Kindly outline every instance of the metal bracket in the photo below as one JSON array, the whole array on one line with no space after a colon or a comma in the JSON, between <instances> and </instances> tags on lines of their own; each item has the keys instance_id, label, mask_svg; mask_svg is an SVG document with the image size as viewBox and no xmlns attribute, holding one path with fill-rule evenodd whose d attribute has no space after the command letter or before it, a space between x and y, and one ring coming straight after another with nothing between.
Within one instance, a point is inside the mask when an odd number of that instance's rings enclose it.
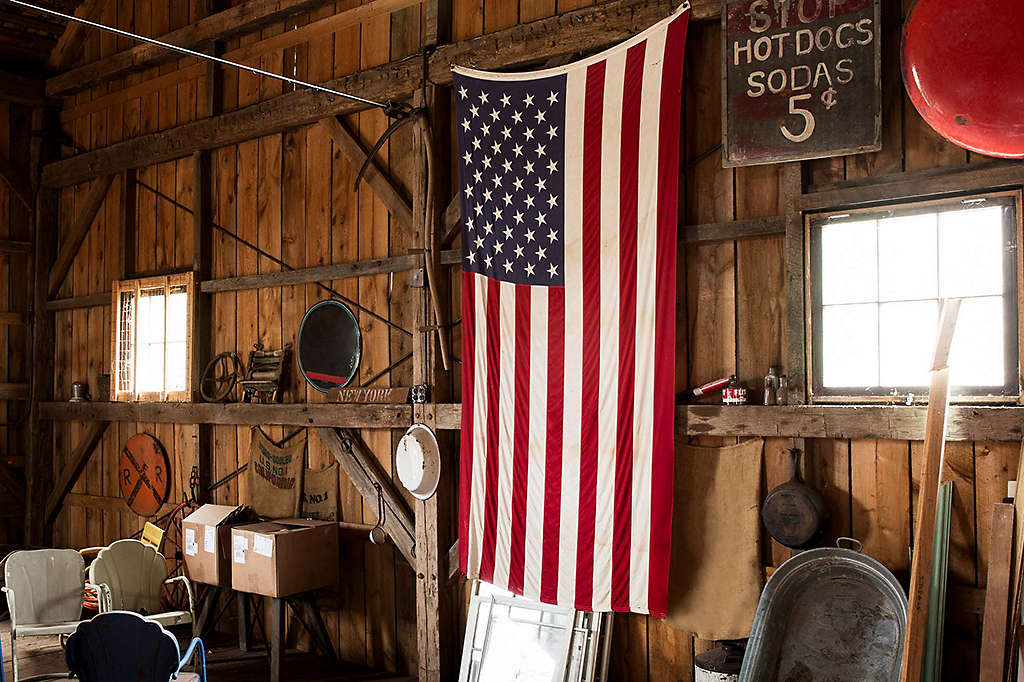
<instances>
[{"instance_id":1,"label":"metal bracket","mask_svg":"<svg viewBox=\"0 0 1024 682\"><path fill-rule=\"evenodd\" d=\"M420 384L418 385L414 385L411 390L411 399L414 404L424 404L428 402L429 388L427 384Z\"/></svg>"}]
</instances>

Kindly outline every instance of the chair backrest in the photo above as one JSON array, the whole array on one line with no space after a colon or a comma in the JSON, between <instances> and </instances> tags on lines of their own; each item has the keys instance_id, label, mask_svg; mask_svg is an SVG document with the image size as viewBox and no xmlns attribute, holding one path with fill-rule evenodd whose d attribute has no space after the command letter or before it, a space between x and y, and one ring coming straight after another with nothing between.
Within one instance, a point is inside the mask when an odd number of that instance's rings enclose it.
<instances>
[{"instance_id":1,"label":"chair backrest","mask_svg":"<svg viewBox=\"0 0 1024 682\"><path fill-rule=\"evenodd\" d=\"M174 636L157 623L146 619L135 613L124 611L110 611L80 624L66 642L65 657L69 669L82 682L167 682L179 666L180 649Z\"/></svg>"},{"instance_id":2,"label":"chair backrest","mask_svg":"<svg viewBox=\"0 0 1024 682\"><path fill-rule=\"evenodd\" d=\"M111 589L112 609L130 611L149 615L159 613L162 586L167 577L167 568L165 558L152 547L134 539L118 540L98 553L89 570L90 583L105 584Z\"/></svg>"},{"instance_id":3,"label":"chair backrest","mask_svg":"<svg viewBox=\"0 0 1024 682\"><path fill-rule=\"evenodd\" d=\"M13 608L11 608L11 619L15 627L26 624L48 624L80 620L83 598L83 558L77 551L68 549L17 550L6 557L4 572L5 585L14 592Z\"/></svg>"}]
</instances>

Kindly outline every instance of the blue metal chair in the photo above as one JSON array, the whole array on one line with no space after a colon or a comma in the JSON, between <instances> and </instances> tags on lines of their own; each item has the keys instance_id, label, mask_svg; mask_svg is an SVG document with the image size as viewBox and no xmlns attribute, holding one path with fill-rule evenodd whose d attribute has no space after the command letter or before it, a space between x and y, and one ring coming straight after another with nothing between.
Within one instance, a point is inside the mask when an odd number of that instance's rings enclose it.
<instances>
[{"instance_id":1,"label":"blue metal chair","mask_svg":"<svg viewBox=\"0 0 1024 682\"><path fill-rule=\"evenodd\" d=\"M172 680L206 682L205 651L201 640L195 637L182 657L177 639L161 625L134 612L122 611L111 611L95 616L92 620L81 623L66 642L65 657L70 673L83 682L168 682ZM182 673L182 668L198 655L200 673Z\"/></svg>"}]
</instances>

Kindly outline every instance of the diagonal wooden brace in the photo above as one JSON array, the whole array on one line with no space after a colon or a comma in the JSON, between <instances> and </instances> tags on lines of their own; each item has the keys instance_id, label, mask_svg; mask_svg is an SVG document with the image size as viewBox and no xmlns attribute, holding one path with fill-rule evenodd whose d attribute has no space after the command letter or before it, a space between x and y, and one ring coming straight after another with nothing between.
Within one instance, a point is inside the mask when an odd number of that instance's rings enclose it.
<instances>
[{"instance_id":1,"label":"diagonal wooden brace","mask_svg":"<svg viewBox=\"0 0 1024 682\"><path fill-rule=\"evenodd\" d=\"M90 229L92 224L104 201L108 190L115 176L111 174L100 178L93 183L85 200L82 210L76 218L75 222L69 231L65 242L62 246L50 274L47 289L49 298L54 298L58 292L72 266L74 259L81 247Z\"/></svg>"},{"instance_id":2,"label":"diagonal wooden brace","mask_svg":"<svg viewBox=\"0 0 1024 682\"><path fill-rule=\"evenodd\" d=\"M416 568L415 545L415 525L412 514L390 478L382 469L356 432L348 429L318 428L317 432L346 473L363 498L376 510L379 503L378 487L385 506L384 518L382 525L398 549L412 567Z\"/></svg>"}]
</instances>

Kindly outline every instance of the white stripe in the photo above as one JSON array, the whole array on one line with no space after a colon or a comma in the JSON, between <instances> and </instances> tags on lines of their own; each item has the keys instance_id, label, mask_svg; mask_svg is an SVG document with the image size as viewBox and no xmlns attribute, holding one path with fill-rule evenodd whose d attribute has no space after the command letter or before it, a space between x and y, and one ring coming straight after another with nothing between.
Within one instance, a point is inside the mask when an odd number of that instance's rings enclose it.
<instances>
[{"instance_id":1,"label":"white stripe","mask_svg":"<svg viewBox=\"0 0 1024 682\"><path fill-rule=\"evenodd\" d=\"M512 507L513 446L515 342L515 283L502 281L499 285L499 350L500 356L498 406L498 476L495 560L493 584L507 589L509 583Z\"/></svg>"},{"instance_id":2,"label":"white stripe","mask_svg":"<svg viewBox=\"0 0 1024 682\"><path fill-rule=\"evenodd\" d=\"M636 362L634 405L634 445L630 579L630 606L632 611L642 613L649 612L648 599L649 573L653 419L653 401L655 337L658 194L658 161L661 78L667 30L662 30L649 36L646 50L641 100L640 123L638 191Z\"/></svg>"},{"instance_id":3,"label":"white stripe","mask_svg":"<svg viewBox=\"0 0 1024 682\"><path fill-rule=\"evenodd\" d=\"M548 287L533 287L531 294L530 371L528 481L525 534L526 538L524 564L524 595L538 601L540 597L543 551L544 490L545 483L547 410L548 316Z\"/></svg>"},{"instance_id":4,"label":"white stripe","mask_svg":"<svg viewBox=\"0 0 1024 682\"><path fill-rule=\"evenodd\" d=\"M473 336L475 361L473 368L473 488L469 510L469 553L467 559L469 565L468 578L480 577L480 560L483 556L484 522L484 503L487 485L487 277L474 272L473 290L476 298L476 309L475 313L476 331Z\"/></svg>"},{"instance_id":5,"label":"white stripe","mask_svg":"<svg viewBox=\"0 0 1024 682\"><path fill-rule=\"evenodd\" d=\"M600 363L598 417L598 449L594 561L593 611L610 611L613 568L614 500L618 395L619 277L619 213L621 130L623 91L626 51L620 51L608 60L606 67L602 130L601 173L601 234Z\"/></svg>"},{"instance_id":6,"label":"white stripe","mask_svg":"<svg viewBox=\"0 0 1024 682\"><path fill-rule=\"evenodd\" d=\"M565 320L563 447L559 556L558 605L566 607L574 606L579 506L581 387L582 363L582 289L583 285L582 254L583 109L585 97L586 68L568 72L566 87L565 156L564 258Z\"/></svg>"}]
</instances>

